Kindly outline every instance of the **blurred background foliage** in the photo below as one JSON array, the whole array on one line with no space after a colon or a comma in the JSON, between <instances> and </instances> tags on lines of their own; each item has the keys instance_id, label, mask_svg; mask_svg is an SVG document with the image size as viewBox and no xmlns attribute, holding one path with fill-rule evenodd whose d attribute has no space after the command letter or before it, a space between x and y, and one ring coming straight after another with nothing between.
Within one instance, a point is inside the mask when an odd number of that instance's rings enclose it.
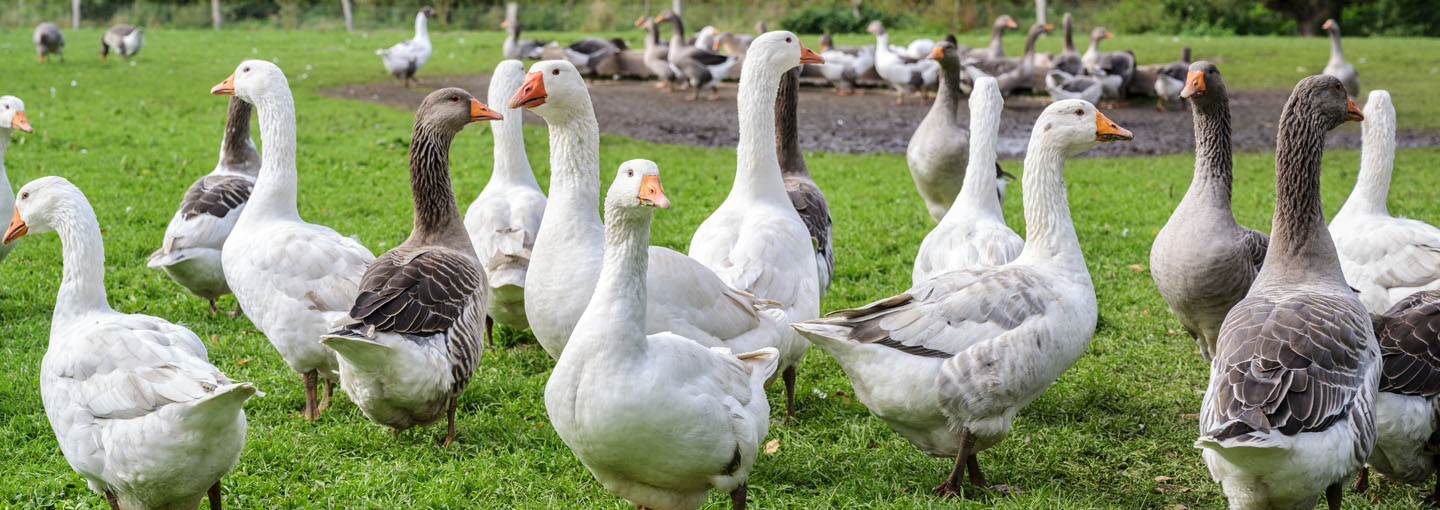
<instances>
[{"instance_id":1,"label":"blurred background foliage","mask_svg":"<svg viewBox=\"0 0 1440 510\"><path fill-rule=\"evenodd\" d=\"M1056 23L1063 12L1073 12L1082 28L1100 24L1115 32L1190 35L1313 35L1325 18L1338 18L1347 36L1440 36L1440 11L1433 0L1078 0L1051 2L1048 7L1049 20ZM1007 13L1025 25L1036 16L1033 0L920 1L916 0L721 0L687 2L682 10L692 24L712 24L724 30L747 31L757 21L802 33L860 33L871 19L883 19L889 27L925 32L987 31L993 17ZM528 30L567 31L625 31L639 14L653 15L670 6L670 0L542 0L522 2L522 25ZM432 4L441 16L431 24L433 30L497 30L503 16L504 0L351 0L355 27L362 30L407 27L419 7ZM344 29L341 0L219 0L226 28L279 28ZM93 26L127 23L182 28L210 28L212 0L82 0L82 25ZM69 26L71 0L0 0L0 27L28 27L47 19Z\"/></svg>"}]
</instances>

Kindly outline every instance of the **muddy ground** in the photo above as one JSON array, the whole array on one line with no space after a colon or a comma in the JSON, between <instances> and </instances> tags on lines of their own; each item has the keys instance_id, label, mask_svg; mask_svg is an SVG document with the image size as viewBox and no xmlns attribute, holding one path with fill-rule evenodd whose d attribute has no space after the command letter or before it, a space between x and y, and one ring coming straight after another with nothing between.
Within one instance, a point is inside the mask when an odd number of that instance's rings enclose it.
<instances>
[{"instance_id":1,"label":"muddy ground","mask_svg":"<svg viewBox=\"0 0 1440 510\"><path fill-rule=\"evenodd\" d=\"M738 137L735 83L723 83L718 101L686 101L689 92L668 93L654 88L652 82L628 80L599 80L590 86L599 126L604 131L650 141L705 146L735 146ZM895 106L893 92L871 88L865 95L838 97L828 87L802 86L800 100L801 146L807 150L854 153L877 152L904 153L909 137L928 109L914 96L907 96L905 105ZM1136 99L1120 108L1101 108L1115 121L1136 134L1133 142L1104 144L1086 153L1091 156L1144 155L1193 152L1193 132L1189 109L1179 102L1170 103L1168 112L1157 112L1151 99ZM1273 150L1276 124L1289 91L1241 91L1231 91L1233 141L1237 151ZM484 99L489 75L426 76L418 87L407 90L393 82L339 86L319 90L325 96L368 101L413 111L427 92L445 86L459 86ZM1049 102L1048 96L1014 96L1006 100L998 147L1001 159L1016 159L1022 157L1034 120ZM1440 131L1400 130L1397 134L1399 147L1440 146ZM1359 123L1348 123L1330 134L1327 147L1360 147ZM527 123L544 124L537 115L527 112ZM962 103L962 115L968 116L968 107Z\"/></svg>"}]
</instances>

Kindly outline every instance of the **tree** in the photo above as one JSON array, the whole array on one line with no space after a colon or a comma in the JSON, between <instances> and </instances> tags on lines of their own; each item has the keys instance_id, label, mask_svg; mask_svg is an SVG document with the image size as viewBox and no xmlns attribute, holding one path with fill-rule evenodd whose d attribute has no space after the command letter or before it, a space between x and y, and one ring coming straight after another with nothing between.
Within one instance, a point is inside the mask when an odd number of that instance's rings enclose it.
<instances>
[{"instance_id":1,"label":"tree","mask_svg":"<svg viewBox=\"0 0 1440 510\"><path fill-rule=\"evenodd\" d=\"M354 28L353 23L353 18L351 4L351 0L342 0L342 8L347 32L353 32Z\"/></svg>"},{"instance_id":2,"label":"tree","mask_svg":"<svg viewBox=\"0 0 1440 510\"><path fill-rule=\"evenodd\" d=\"M81 0L72 0L72 28L77 30L80 26L81 12Z\"/></svg>"},{"instance_id":3,"label":"tree","mask_svg":"<svg viewBox=\"0 0 1440 510\"><path fill-rule=\"evenodd\" d=\"M1318 30L1325 19L1330 18L1336 10L1335 0L1264 0L1263 5L1270 10L1284 14L1290 17L1296 22L1299 33L1303 36L1308 37L1316 35Z\"/></svg>"},{"instance_id":4,"label":"tree","mask_svg":"<svg viewBox=\"0 0 1440 510\"><path fill-rule=\"evenodd\" d=\"M211 0L212 19L213 29L217 31L221 29L222 19L219 0Z\"/></svg>"}]
</instances>

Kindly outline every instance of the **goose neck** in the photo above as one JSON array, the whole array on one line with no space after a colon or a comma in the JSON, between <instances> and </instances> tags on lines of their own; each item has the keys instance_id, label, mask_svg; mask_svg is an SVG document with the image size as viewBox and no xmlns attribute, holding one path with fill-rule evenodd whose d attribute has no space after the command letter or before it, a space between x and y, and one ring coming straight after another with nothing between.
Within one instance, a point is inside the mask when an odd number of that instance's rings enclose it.
<instances>
[{"instance_id":1,"label":"goose neck","mask_svg":"<svg viewBox=\"0 0 1440 510\"><path fill-rule=\"evenodd\" d=\"M1341 43L1341 37L1338 30L1329 30L1329 34L1331 45L1331 52L1330 61L1344 61Z\"/></svg>"},{"instance_id":2,"label":"goose neck","mask_svg":"<svg viewBox=\"0 0 1440 510\"><path fill-rule=\"evenodd\" d=\"M1195 162L1194 175L1186 198L1195 195L1197 199L1214 200L1228 209L1231 199L1233 175L1232 164L1230 111L1228 105L1228 99L1223 89L1212 92L1216 96L1206 101L1192 101L1195 144Z\"/></svg>"},{"instance_id":3,"label":"goose neck","mask_svg":"<svg viewBox=\"0 0 1440 510\"><path fill-rule=\"evenodd\" d=\"M0 129L0 178L6 178L5 171L4 160L11 140L12 128L4 127ZM7 184L8 186L8 179L6 179Z\"/></svg>"},{"instance_id":4,"label":"goose neck","mask_svg":"<svg viewBox=\"0 0 1440 510\"><path fill-rule=\"evenodd\" d=\"M674 51L684 44L684 28L683 21L680 16L677 14L667 19L672 25L671 51Z\"/></svg>"},{"instance_id":5,"label":"goose neck","mask_svg":"<svg viewBox=\"0 0 1440 510\"><path fill-rule=\"evenodd\" d=\"M790 175L809 176L808 168L798 142L798 89L800 69L796 67L782 76L775 107L775 123L777 150L777 155L783 174Z\"/></svg>"},{"instance_id":6,"label":"goose neck","mask_svg":"<svg viewBox=\"0 0 1440 510\"><path fill-rule=\"evenodd\" d=\"M52 212L52 221L62 246L63 276L58 292L54 313L58 323L62 318L78 316L89 312L110 310L104 286L104 245L99 225L89 204L82 199L75 202L75 207L58 208Z\"/></svg>"},{"instance_id":7,"label":"goose neck","mask_svg":"<svg viewBox=\"0 0 1440 510\"><path fill-rule=\"evenodd\" d=\"M415 39L427 41L429 40L428 36L427 17L424 12L417 13L415 24Z\"/></svg>"},{"instance_id":8,"label":"goose neck","mask_svg":"<svg viewBox=\"0 0 1440 510\"><path fill-rule=\"evenodd\" d=\"M777 157L775 130L775 107L781 74L788 70L778 70L765 64L762 58L749 58L744 60L738 94L739 140L737 148L737 174L731 190L731 196L742 196L763 200L783 200L788 202Z\"/></svg>"},{"instance_id":9,"label":"goose neck","mask_svg":"<svg viewBox=\"0 0 1440 510\"><path fill-rule=\"evenodd\" d=\"M1314 111L1297 108L1292 109L1293 104L1287 104L1277 135L1276 168L1276 203L1269 246L1263 267L1281 273L1297 273L1312 276L1327 276L1341 279L1338 258L1324 220L1320 190L1320 177L1326 121Z\"/></svg>"},{"instance_id":10,"label":"goose neck","mask_svg":"<svg viewBox=\"0 0 1440 510\"><path fill-rule=\"evenodd\" d=\"M947 57L940 65L939 81L936 96L930 112L943 115L950 123L958 123L958 108L962 95L959 87L960 79L960 69L955 60Z\"/></svg>"},{"instance_id":11,"label":"goose neck","mask_svg":"<svg viewBox=\"0 0 1440 510\"><path fill-rule=\"evenodd\" d=\"M877 54L882 54L880 53L889 54L890 53L888 32L883 31L876 33L876 50Z\"/></svg>"},{"instance_id":12,"label":"goose neck","mask_svg":"<svg viewBox=\"0 0 1440 510\"><path fill-rule=\"evenodd\" d=\"M259 169L258 165L259 155L250 136L251 121L253 108L250 104L238 98L232 96L229 107L222 141L220 157L220 164L230 170L239 172L253 177L258 173Z\"/></svg>"},{"instance_id":13,"label":"goose neck","mask_svg":"<svg viewBox=\"0 0 1440 510\"><path fill-rule=\"evenodd\" d=\"M493 169L489 182L500 182L538 188L538 182L532 170L525 150L523 128L523 109L504 109L504 119L490 122L494 144L493 159Z\"/></svg>"},{"instance_id":14,"label":"goose neck","mask_svg":"<svg viewBox=\"0 0 1440 510\"><path fill-rule=\"evenodd\" d=\"M409 161L412 189L414 225L411 237L425 243L461 238L468 247L469 242L453 192L449 169L449 152L455 133L449 130L426 125L417 120L409 150Z\"/></svg>"},{"instance_id":15,"label":"goose neck","mask_svg":"<svg viewBox=\"0 0 1440 510\"><path fill-rule=\"evenodd\" d=\"M957 203L963 201L967 209L979 210L998 215L1002 211L997 196L997 186L995 175L997 138L1003 101L998 97L998 91L992 87L989 91L972 91L969 148L969 158L963 183Z\"/></svg>"},{"instance_id":16,"label":"goose neck","mask_svg":"<svg viewBox=\"0 0 1440 510\"><path fill-rule=\"evenodd\" d=\"M647 35L645 39L645 47L647 50L660 44L662 40L657 23L653 21L647 21L644 25L647 31Z\"/></svg>"},{"instance_id":17,"label":"goose neck","mask_svg":"<svg viewBox=\"0 0 1440 510\"><path fill-rule=\"evenodd\" d=\"M261 155L261 166L255 187L242 216L263 217L299 220L297 204L297 191L298 179L296 165L296 123L293 100L288 91L284 93L257 97L254 102L259 117L260 135L264 151Z\"/></svg>"},{"instance_id":18,"label":"goose neck","mask_svg":"<svg viewBox=\"0 0 1440 510\"><path fill-rule=\"evenodd\" d=\"M551 159L551 172L548 204L556 207L561 214L576 217L585 224L600 224L599 205L599 169L598 126L587 96L578 113L571 112L567 115L550 115L545 118L550 123L549 140ZM546 218L552 215L547 208Z\"/></svg>"},{"instance_id":19,"label":"goose neck","mask_svg":"<svg viewBox=\"0 0 1440 510\"><path fill-rule=\"evenodd\" d=\"M1025 46L1024 54L1024 59L1032 62L1035 54L1035 47L1039 37L1046 32L1042 30L1037 30L1028 34Z\"/></svg>"},{"instance_id":20,"label":"goose neck","mask_svg":"<svg viewBox=\"0 0 1440 510\"><path fill-rule=\"evenodd\" d=\"M607 351L632 352L644 350L647 291L646 287L648 267L649 233L653 211L607 205L603 265L593 294L574 331L605 331L605 335L576 335L577 339L582 338L605 339Z\"/></svg>"},{"instance_id":21,"label":"goose neck","mask_svg":"<svg viewBox=\"0 0 1440 510\"><path fill-rule=\"evenodd\" d=\"M1003 56L1003 33L1006 27L998 24L992 27L992 36L988 47L988 51L993 59Z\"/></svg>"},{"instance_id":22,"label":"goose neck","mask_svg":"<svg viewBox=\"0 0 1440 510\"><path fill-rule=\"evenodd\" d=\"M1073 28L1071 20L1067 17L1064 22L1064 52L1073 54L1077 52L1076 48L1073 41Z\"/></svg>"},{"instance_id":23,"label":"goose neck","mask_svg":"<svg viewBox=\"0 0 1440 510\"><path fill-rule=\"evenodd\" d=\"M1394 120L1383 113L1377 115L1372 112L1366 112L1367 116L1362 127L1362 150L1360 168L1355 187L1341 209L1341 213L1355 213L1389 215L1387 203L1393 169L1394 154L1396 145Z\"/></svg>"},{"instance_id":24,"label":"goose neck","mask_svg":"<svg viewBox=\"0 0 1440 510\"><path fill-rule=\"evenodd\" d=\"M1026 154L1022 178L1024 215L1026 224L1026 243L1021 255L1029 260L1051 264L1063 264L1084 269L1084 260L1070 215L1063 174L1066 157L1061 147L1051 143L1045 143L1043 137L1033 137Z\"/></svg>"}]
</instances>

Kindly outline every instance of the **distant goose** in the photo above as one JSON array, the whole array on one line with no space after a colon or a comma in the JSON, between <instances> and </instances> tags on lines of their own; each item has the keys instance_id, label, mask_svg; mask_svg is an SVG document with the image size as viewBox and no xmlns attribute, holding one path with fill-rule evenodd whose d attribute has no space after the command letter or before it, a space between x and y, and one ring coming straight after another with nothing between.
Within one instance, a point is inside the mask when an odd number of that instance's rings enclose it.
<instances>
[{"instance_id":1,"label":"distant goose","mask_svg":"<svg viewBox=\"0 0 1440 510\"><path fill-rule=\"evenodd\" d=\"M1072 75L1060 69L1053 69L1045 76L1046 89L1052 101L1058 101L1068 99L1080 99L1097 104L1102 96L1103 88L1101 82L1092 76L1084 75Z\"/></svg>"},{"instance_id":2,"label":"distant goose","mask_svg":"<svg viewBox=\"0 0 1440 510\"><path fill-rule=\"evenodd\" d=\"M833 224L825 195L812 178L798 139L798 105L800 66L787 72L782 76L775 107L776 123L777 155L787 193L791 201L810 233L815 251L820 287L820 298L823 299L834 275Z\"/></svg>"},{"instance_id":3,"label":"distant goose","mask_svg":"<svg viewBox=\"0 0 1440 510\"><path fill-rule=\"evenodd\" d=\"M396 44L387 49L376 50L375 54L381 56L383 64L387 72L398 79L402 79L404 87L409 88L414 77L419 68L431 57L432 49L427 27L427 17L436 15L436 11L431 7L425 6L417 14L415 20L415 33L414 37Z\"/></svg>"},{"instance_id":4,"label":"distant goose","mask_svg":"<svg viewBox=\"0 0 1440 510\"><path fill-rule=\"evenodd\" d=\"M672 36L669 48L668 62L685 78L693 89L691 100L698 100L700 89L711 89L711 100L719 99L718 84L728 76L731 68L741 61L738 57L728 57L709 50L684 45L684 26L682 16L670 11L664 11L656 17L657 22L672 22Z\"/></svg>"},{"instance_id":5,"label":"distant goose","mask_svg":"<svg viewBox=\"0 0 1440 510\"><path fill-rule=\"evenodd\" d=\"M937 222L942 220L960 192L965 178L969 152L968 141L970 137L964 121L959 114L961 95L959 87L960 65L956 47L948 42L941 42L932 52L931 61L940 64L939 85L935 100L912 134L906 148L906 162L918 193L923 200L931 218Z\"/></svg>"},{"instance_id":6,"label":"distant goose","mask_svg":"<svg viewBox=\"0 0 1440 510\"><path fill-rule=\"evenodd\" d=\"M1358 97L1361 91L1358 79L1358 74L1354 66L1345 60L1341 46L1341 36L1339 24L1333 19L1327 19L1322 27L1327 31L1331 41L1331 56L1322 73L1339 78L1351 97Z\"/></svg>"},{"instance_id":7,"label":"distant goose","mask_svg":"<svg viewBox=\"0 0 1440 510\"><path fill-rule=\"evenodd\" d=\"M119 24L108 29L102 36L102 48L100 53L102 60L106 59L112 48L123 57L127 59L134 56L142 48L144 41L144 28L126 24Z\"/></svg>"},{"instance_id":8,"label":"distant goose","mask_svg":"<svg viewBox=\"0 0 1440 510\"><path fill-rule=\"evenodd\" d=\"M835 47L830 34L823 34L819 41L819 53L826 63L817 65L823 75L831 84L834 88L836 95L849 95L857 92L857 82L860 77L875 67L874 46L848 47Z\"/></svg>"},{"instance_id":9,"label":"distant goose","mask_svg":"<svg viewBox=\"0 0 1440 510\"><path fill-rule=\"evenodd\" d=\"M1081 56L1073 42L1073 16L1067 12L1063 18L1064 44L1062 52L1051 61L1051 69L1062 71L1072 76L1077 76L1083 73L1085 67Z\"/></svg>"},{"instance_id":10,"label":"distant goose","mask_svg":"<svg viewBox=\"0 0 1440 510\"><path fill-rule=\"evenodd\" d=\"M59 56L61 63L64 63L64 57L62 52L65 41L62 33L59 27L55 23L49 22L43 22L36 26L32 38L39 61L43 63L47 55L54 54Z\"/></svg>"},{"instance_id":11,"label":"distant goose","mask_svg":"<svg viewBox=\"0 0 1440 510\"><path fill-rule=\"evenodd\" d=\"M500 26L506 29L507 36L502 46L502 56L507 59L522 59L538 60L542 58L543 50L545 43L532 39L519 39L521 32L521 27L518 17L518 4L510 1L506 6L506 17Z\"/></svg>"},{"instance_id":12,"label":"distant goose","mask_svg":"<svg viewBox=\"0 0 1440 510\"><path fill-rule=\"evenodd\" d=\"M1098 46L1101 40L1114 37L1112 33L1102 27L1097 27L1092 30L1090 44L1087 50L1081 58L1085 66L1085 73L1095 77L1102 85L1103 97L1121 99L1125 97L1128 84L1133 79L1136 67L1136 61L1134 55L1130 51L1108 52L1103 53L1098 51Z\"/></svg>"},{"instance_id":13,"label":"distant goose","mask_svg":"<svg viewBox=\"0 0 1440 510\"><path fill-rule=\"evenodd\" d=\"M1160 111L1165 111L1164 101L1181 98L1181 92L1184 88L1190 66L1191 50L1188 45L1183 47L1181 60L1164 65L1157 70L1154 85L1154 90L1157 97L1156 108Z\"/></svg>"},{"instance_id":14,"label":"distant goose","mask_svg":"<svg viewBox=\"0 0 1440 510\"><path fill-rule=\"evenodd\" d=\"M10 143L12 130L17 129L27 133L32 132L32 128L26 116L24 103L20 98L13 96L0 96L0 211L14 210L15 194L6 174L4 162L6 152ZM15 247L15 243L0 243L0 260L4 260L10 251Z\"/></svg>"},{"instance_id":15,"label":"distant goose","mask_svg":"<svg viewBox=\"0 0 1440 510\"><path fill-rule=\"evenodd\" d=\"M607 39L595 37L588 37L575 42L562 49L566 59L572 63L582 74L593 75L597 73L599 64L617 54L624 49L623 42L617 39Z\"/></svg>"},{"instance_id":16,"label":"distant goose","mask_svg":"<svg viewBox=\"0 0 1440 510\"><path fill-rule=\"evenodd\" d=\"M679 73L668 61L669 45L659 34L658 23L653 18L646 16L641 16L634 22L636 26L643 27L647 32L644 40L643 61L648 69L657 77L655 88L664 88L669 92L673 92Z\"/></svg>"},{"instance_id":17,"label":"distant goose","mask_svg":"<svg viewBox=\"0 0 1440 510\"><path fill-rule=\"evenodd\" d=\"M925 91L937 84L940 72L940 64L923 57L916 58L903 54L890 46L889 34L881 21L875 19L867 27L867 32L875 35L876 39L875 68L880 77L893 86L897 90L896 105L903 104L903 95L917 92L920 96L922 106L927 100Z\"/></svg>"},{"instance_id":18,"label":"distant goose","mask_svg":"<svg viewBox=\"0 0 1440 510\"><path fill-rule=\"evenodd\" d=\"M1003 41L1002 41L1005 31L1019 28L1016 22L1008 15L1001 15L995 19L992 25L992 33L989 45L984 49L974 49L962 55L962 59L992 60L1004 58Z\"/></svg>"}]
</instances>

